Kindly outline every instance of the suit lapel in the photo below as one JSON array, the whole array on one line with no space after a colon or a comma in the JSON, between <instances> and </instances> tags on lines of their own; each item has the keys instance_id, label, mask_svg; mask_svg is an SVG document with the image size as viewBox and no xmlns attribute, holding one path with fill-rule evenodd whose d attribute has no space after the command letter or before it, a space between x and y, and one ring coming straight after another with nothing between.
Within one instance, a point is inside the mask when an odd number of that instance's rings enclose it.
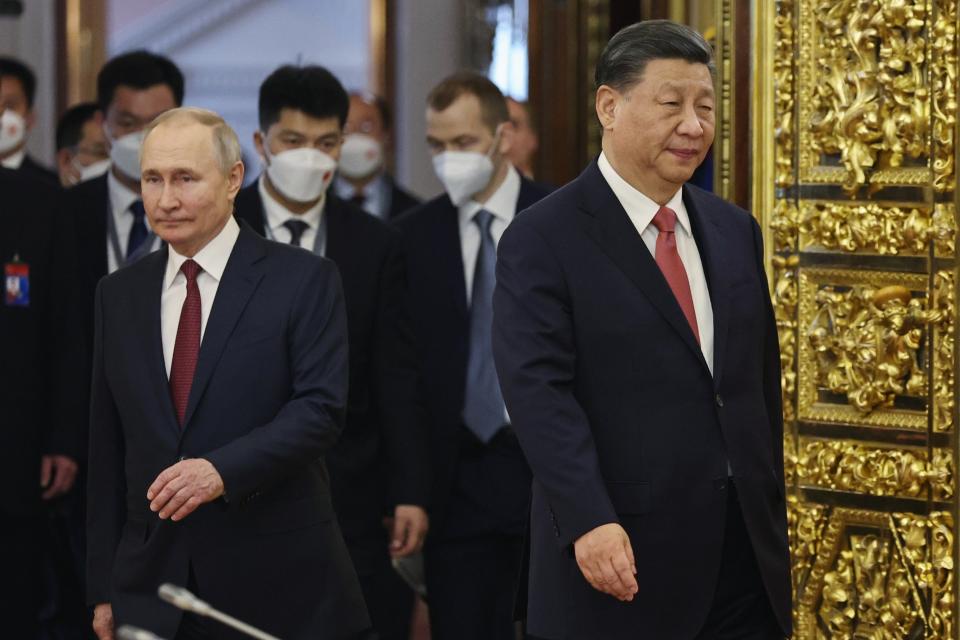
<instances>
[{"instance_id":1,"label":"suit lapel","mask_svg":"<svg viewBox=\"0 0 960 640\"><path fill-rule=\"evenodd\" d=\"M722 229L718 223L718 215L711 215L708 210L709 206L697 190L685 186L683 192L684 203L690 218L694 236L704 269L710 295L714 324L713 369L713 376L716 384L720 383L728 326L729 315L728 284L725 270L720 260L724 244Z\"/></svg>"},{"instance_id":2,"label":"suit lapel","mask_svg":"<svg viewBox=\"0 0 960 640\"><path fill-rule=\"evenodd\" d=\"M436 262L440 267L437 271L437 276L441 281L442 290L448 291L449 299L453 302L459 319L466 323L468 316L466 297L466 289L461 237L459 225L459 217L457 208L444 196L444 206L435 227L436 237L432 244L436 252Z\"/></svg>"},{"instance_id":3,"label":"suit lapel","mask_svg":"<svg viewBox=\"0 0 960 640\"><path fill-rule=\"evenodd\" d=\"M351 245L349 238L349 212L344 210L342 205L343 201L328 193L328 199L323 214L325 218L326 232L326 245L325 256L339 266L354 253L345 249ZM360 248L360 244L354 244L354 251Z\"/></svg>"},{"instance_id":4,"label":"suit lapel","mask_svg":"<svg viewBox=\"0 0 960 640\"><path fill-rule=\"evenodd\" d=\"M672 291L650 252L594 161L581 176L582 186L581 209L594 216L595 224L587 230L601 249L642 292L702 363L707 367L700 347Z\"/></svg>"},{"instance_id":5,"label":"suit lapel","mask_svg":"<svg viewBox=\"0 0 960 640\"><path fill-rule=\"evenodd\" d=\"M256 267L257 262L265 256L261 241L249 228L242 228L217 289L216 295L204 333L200 349L199 357L188 401L183 427L185 432L226 345L250 298L264 275Z\"/></svg>"},{"instance_id":6,"label":"suit lapel","mask_svg":"<svg viewBox=\"0 0 960 640\"><path fill-rule=\"evenodd\" d=\"M146 281L143 291L148 294L137 297L141 302L138 306L138 318L133 325L148 328L147 339L143 346L145 352L144 361L147 366L148 382L157 391L157 402L162 412L162 420L176 434L180 431L169 389L169 385L164 358L161 328L161 303L163 282L169 252L165 247L145 258L147 272Z\"/></svg>"}]
</instances>

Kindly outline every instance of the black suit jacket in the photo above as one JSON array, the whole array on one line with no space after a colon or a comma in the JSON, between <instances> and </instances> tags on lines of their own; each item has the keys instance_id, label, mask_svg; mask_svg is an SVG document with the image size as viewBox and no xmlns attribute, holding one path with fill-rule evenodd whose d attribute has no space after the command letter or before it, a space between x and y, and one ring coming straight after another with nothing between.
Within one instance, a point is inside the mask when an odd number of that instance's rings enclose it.
<instances>
[{"instance_id":1,"label":"black suit jacket","mask_svg":"<svg viewBox=\"0 0 960 640\"><path fill-rule=\"evenodd\" d=\"M462 419L469 347L469 320L457 208L445 194L425 203L398 219L396 224L402 231L406 245L413 317L430 429L431 464L433 476L431 535L433 539L495 533L523 534L528 496L528 473L517 448L516 461L506 459L492 479L476 478L473 487L459 486L458 470L466 434ZM548 193L522 177L516 210L518 214ZM459 489L477 498L469 505L451 504L451 497Z\"/></svg>"},{"instance_id":2,"label":"black suit jacket","mask_svg":"<svg viewBox=\"0 0 960 640\"><path fill-rule=\"evenodd\" d=\"M542 638L635 638L638 628L653 639L692 638L703 624L713 598L721 556L727 500L727 460L731 464L743 512L770 600L786 636L790 628L790 575L784 494L778 339L763 267L760 228L749 214L696 187L684 186L683 195L709 285L715 328L713 375L661 271L594 162L579 178L530 209L508 229L500 242L495 299L494 348L501 384L520 441L533 470L528 630ZM622 603L591 588L577 568L571 544L584 533L610 521L623 524L634 547L640 592L632 603Z\"/></svg>"},{"instance_id":3,"label":"black suit jacket","mask_svg":"<svg viewBox=\"0 0 960 640\"><path fill-rule=\"evenodd\" d=\"M387 220L394 220L402 214L421 204L421 200L416 197L401 187L392 175L386 174L386 178L390 187L390 206L387 215Z\"/></svg>"},{"instance_id":4,"label":"black suit jacket","mask_svg":"<svg viewBox=\"0 0 960 640\"><path fill-rule=\"evenodd\" d=\"M98 287L90 437L88 543L88 597L91 603L111 602L117 624L130 623L172 638L181 617L178 610L156 599L156 587L165 581L184 586L192 569L201 597L223 610L282 638L351 638L369 625L359 585L334 516L323 456L333 447L342 429L348 382L345 312L336 266L313 255L264 240L248 229L242 229L225 268L204 334L183 428L175 417L162 355L160 301L168 250L158 251L104 279ZM221 474L228 497L204 505L180 523L159 520L149 509L145 491L161 471L184 457L205 457Z\"/></svg>"},{"instance_id":5,"label":"black suit jacket","mask_svg":"<svg viewBox=\"0 0 960 640\"><path fill-rule=\"evenodd\" d=\"M72 279L76 271L71 241L73 232L72 220L63 211L60 191L10 170L0 169L0 262L3 266L16 261L29 268L29 306L11 306L6 303L5 288L0 293L0 402L5 443L0 450L0 484L5 487L0 513L15 515L36 513L40 506L40 456L45 453L65 454L79 460L84 450L83 436L86 419L84 354L77 321L76 288Z\"/></svg>"},{"instance_id":6,"label":"black suit jacket","mask_svg":"<svg viewBox=\"0 0 960 640\"><path fill-rule=\"evenodd\" d=\"M20 167L16 172L47 184L47 186L54 185L59 188L61 185L59 177L57 173L33 160L29 155L26 155Z\"/></svg>"},{"instance_id":7,"label":"black suit jacket","mask_svg":"<svg viewBox=\"0 0 960 640\"><path fill-rule=\"evenodd\" d=\"M327 457L337 515L360 572L365 572L385 557L383 516L398 504L427 505L429 486L425 434L416 363L407 305L406 271L399 234L383 222L328 192L323 214L326 221L326 256L337 265L343 282L349 338L350 366L350 386L344 435ZM256 181L239 192L235 214L258 233L264 235L265 213Z\"/></svg>"},{"instance_id":8,"label":"black suit jacket","mask_svg":"<svg viewBox=\"0 0 960 640\"><path fill-rule=\"evenodd\" d=\"M95 290L99 281L108 274L107 241L107 217L110 211L107 174L78 184L66 190L64 200L67 212L72 218L76 228L75 247L79 268L77 275L78 293L82 311L82 327L88 353L92 353Z\"/></svg>"}]
</instances>

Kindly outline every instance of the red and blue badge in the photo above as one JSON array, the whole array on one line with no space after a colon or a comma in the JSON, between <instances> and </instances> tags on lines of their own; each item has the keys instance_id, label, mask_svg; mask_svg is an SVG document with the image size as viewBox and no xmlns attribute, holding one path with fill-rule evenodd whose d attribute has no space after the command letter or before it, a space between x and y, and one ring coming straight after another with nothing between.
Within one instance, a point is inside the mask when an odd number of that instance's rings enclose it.
<instances>
[{"instance_id":1,"label":"red and blue badge","mask_svg":"<svg viewBox=\"0 0 960 640\"><path fill-rule=\"evenodd\" d=\"M27 263L17 261L15 257L15 261L5 264L4 271L5 293L5 302L6 306L17 307L29 307L30 303L30 289L29 266Z\"/></svg>"}]
</instances>

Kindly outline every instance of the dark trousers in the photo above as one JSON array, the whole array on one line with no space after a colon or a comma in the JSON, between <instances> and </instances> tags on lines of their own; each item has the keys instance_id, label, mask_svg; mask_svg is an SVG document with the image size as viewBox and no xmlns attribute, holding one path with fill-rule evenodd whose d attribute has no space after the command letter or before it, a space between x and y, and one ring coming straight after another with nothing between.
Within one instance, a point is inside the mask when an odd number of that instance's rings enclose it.
<instances>
[{"instance_id":1,"label":"dark trousers","mask_svg":"<svg viewBox=\"0 0 960 640\"><path fill-rule=\"evenodd\" d=\"M432 640L515 640L517 636L513 619L513 610L520 564L522 538L511 536L489 536L435 543L429 548L425 557L427 590Z\"/></svg>"},{"instance_id":2,"label":"dark trousers","mask_svg":"<svg viewBox=\"0 0 960 640\"><path fill-rule=\"evenodd\" d=\"M37 638L40 601L40 561L39 534L42 530L42 519L38 516L11 516L0 512L0 562L4 568L3 572L5 585L0 590L0 617L3 627L2 637L17 638Z\"/></svg>"},{"instance_id":3,"label":"dark trousers","mask_svg":"<svg viewBox=\"0 0 960 640\"><path fill-rule=\"evenodd\" d=\"M705 626L695 640L783 640L784 636L778 625L763 584L747 529L744 522L735 486L731 480L728 496L728 505L721 567L712 605Z\"/></svg>"},{"instance_id":4,"label":"dark trousers","mask_svg":"<svg viewBox=\"0 0 960 640\"><path fill-rule=\"evenodd\" d=\"M401 579L388 560L379 565L371 573L358 575L361 587L374 630L380 640L409 640L414 601L414 591ZM385 545L383 554L386 555Z\"/></svg>"}]
</instances>

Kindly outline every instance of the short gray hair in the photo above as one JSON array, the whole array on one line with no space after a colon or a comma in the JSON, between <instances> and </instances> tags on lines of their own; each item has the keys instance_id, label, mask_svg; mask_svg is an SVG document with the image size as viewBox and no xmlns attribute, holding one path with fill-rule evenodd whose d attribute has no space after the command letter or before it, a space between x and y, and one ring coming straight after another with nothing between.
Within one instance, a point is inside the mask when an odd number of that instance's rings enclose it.
<instances>
[{"instance_id":1,"label":"short gray hair","mask_svg":"<svg viewBox=\"0 0 960 640\"><path fill-rule=\"evenodd\" d=\"M179 120L183 120L196 123L211 128L214 150L221 171L226 177L234 165L242 159L241 145L235 132L220 115L210 110L194 107L179 107L167 111L156 117L146 128L144 134L144 142L154 129L163 124ZM141 163L143 150L141 145Z\"/></svg>"},{"instance_id":2,"label":"short gray hair","mask_svg":"<svg viewBox=\"0 0 960 640\"><path fill-rule=\"evenodd\" d=\"M690 27L667 20L650 20L636 23L624 28L614 35L603 50L595 70L595 83L597 88L606 85L622 92L641 80L646 66L650 61L660 59L680 59L692 63L699 63L707 66L712 76L716 75L712 49L702 35Z\"/></svg>"}]
</instances>

